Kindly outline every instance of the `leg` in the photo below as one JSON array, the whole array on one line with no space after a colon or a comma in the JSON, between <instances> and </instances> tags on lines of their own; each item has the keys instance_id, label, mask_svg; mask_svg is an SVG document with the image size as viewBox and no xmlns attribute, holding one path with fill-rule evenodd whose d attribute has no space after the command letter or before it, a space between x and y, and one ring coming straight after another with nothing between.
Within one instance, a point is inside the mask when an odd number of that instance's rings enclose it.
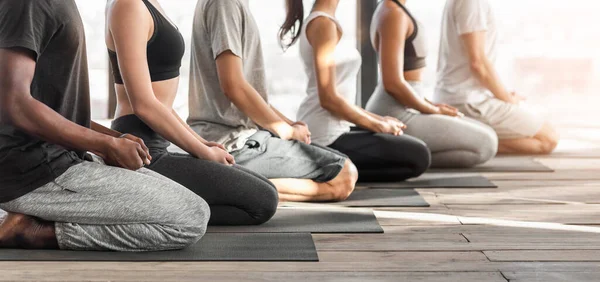
<instances>
[{"instance_id":1,"label":"leg","mask_svg":"<svg viewBox=\"0 0 600 282\"><path fill-rule=\"evenodd\" d=\"M22 197L10 202L1 204L0 208L12 213L24 214L45 221L53 222L57 242L60 249L79 250L148 251L178 249L185 247L198 241L204 234L210 213L208 206L201 198L179 185L155 173L145 169L134 172L90 162L85 162L71 168L54 181ZM25 245L19 247L35 246L30 240L35 242L39 238L26 238Z\"/></svg>"},{"instance_id":2,"label":"leg","mask_svg":"<svg viewBox=\"0 0 600 282\"><path fill-rule=\"evenodd\" d=\"M210 225L254 225L261 224L267 221L275 214L278 204L278 195L275 186L262 176L238 166L230 167L213 162L195 158L189 155L167 153L153 158L157 159L149 168L186 187L201 197L209 204L211 211Z\"/></svg>"},{"instance_id":3,"label":"leg","mask_svg":"<svg viewBox=\"0 0 600 282\"><path fill-rule=\"evenodd\" d=\"M430 166L431 158L429 150L423 142L413 137L407 135L401 136L395 136L387 134L376 134L365 131L357 131L343 135L337 140L330 147L340 151L348 155L358 168L360 176L360 181L374 182L397 181L401 181L418 176L425 172Z\"/></svg>"},{"instance_id":4,"label":"leg","mask_svg":"<svg viewBox=\"0 0 600 282\"><path fill-rule=\"evenodd\" d=\"M552 126L546 123L538 133L534 137L530 138L506 139L500 140L499 147L499 154L523 154L540 155L551 154L558 145L559 136Z\"/></svg>"},{"instance_id":5,"label":"leg","mask_svg":"<svg viewBox=\"0 0 600 282\"><path fill-rule=\"evenodd\" d=\"M456 118L440 115L428 115L416 114L406 122L407 126L405 133L420 139L426 143L431 151L432 157L432 167L439 168L462 168L471 167L488 161L496 155L498 146L498 139L496 134L492 129L485 125L469 118Z\"/></svg>"},{"instance_id":6,"label":"leg","mask_svg":"<svg viewBox=\"0 0 600 282\"><path fill-rule=\"evenodd\" d=\"M320 183L309 179L272 179L271 181L276 185L281 201L306 202L317 202L342 201L348 198L353 191L355 184L358 179L358 173L356 168L350 160L346 159L344 167L340 173L332 180L324 183Z\"/></svg>"},{"instance_id":7,"label":"leg","mask_svg":"<svg viewBox=\"0 0 600 282\"><path fill-rule=\"evenodd\" d=\"M474 104L458 105L459 110L471 117L492 127L497 133L499 140L499 146L498 151L502 154L549 154L556 148L559 138L557 133L549 124L545 122L528 110L518 105L509 104L494 98L490 98L480 103Z\"/></svg>"},{"instance_id":8,"label":"leg","mask_svg":"<svg viewBox=\"0 0 600 282\"><path fill-rule=\"evenodd\" d=\"M250 138L244 149L232 153L238 164L245 167L270 179L276 187L281 201L337 201L346 199L352 192L357 179L356 170L353 165L346 157L331 149L310 145L295 141L288 141L273 137L269 132L261 131Z\"/></svg>"}]
</instances>

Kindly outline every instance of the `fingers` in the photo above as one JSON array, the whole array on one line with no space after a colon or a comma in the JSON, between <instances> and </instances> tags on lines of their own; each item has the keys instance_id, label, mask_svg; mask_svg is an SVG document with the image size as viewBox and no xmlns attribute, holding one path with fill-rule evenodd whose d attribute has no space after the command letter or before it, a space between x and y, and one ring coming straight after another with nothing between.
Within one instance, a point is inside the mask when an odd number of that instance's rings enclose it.
<instances>
[{"instance_id":1,"label":"fingers","mask_svg":"<svg viewBox=\"0 0 600 282\"><path fill-rule=\"evenodd\" d=\"M148 153L144 150L140 144L135 144L137 145L136 148L141 161L140 165L140 169L144 164L146 165L150 165L151 163L149 153Z\"/></svg>"},{"instance_id":2,"label":"fingers","mask_svg":"<svg viewBox=\"0 0 600 282\"><path fill-rule=\"evenodd\" d=\"M229 154L226 155L226 160L229 165L235 165L235 160L233 156Z\"/></svg>"},{"instance_id":3,"label":"fingers","mask_svg":"<svg viewBox=\"0 0 600 282\"><path fill-rule=\"evenodd\" d=\"M140 144L140 145L146 154L146 157L148 161L148 165L152 158L152 157L150 153L149 149L145 144L145 143L141 138L137 138L137 143Z\"/></svg>"}]
</instances>

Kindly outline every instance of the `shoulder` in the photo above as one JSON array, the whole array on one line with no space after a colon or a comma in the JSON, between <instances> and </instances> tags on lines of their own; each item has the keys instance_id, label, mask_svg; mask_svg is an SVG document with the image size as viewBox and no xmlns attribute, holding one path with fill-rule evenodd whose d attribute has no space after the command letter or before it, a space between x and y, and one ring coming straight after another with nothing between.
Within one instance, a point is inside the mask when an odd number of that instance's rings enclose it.
<instances>
[{"instance_id":1,"label":"shoulder","mask_svg":"<svg viewBox=\"0 0 600 282\"><path fill-rule=\"evenodd\" d=\"M338 25L335 20L326 16L322 15L310 15L307 19L306 27L304 31L306 35L308 41L313 47L325 45L333 44L337 45L339 32Z\"/></svg>"},{"instance_id":2,"label":"shoulder","mask_svg":"<svg viewBox=\"0 0 600 282\"><path fill-rule=\"evenodd\" d=\"M204 12L208 13L215 12L233 12L240 11L247 12L245 5L243 4L241 0L200 0L199 6L203 8Z\"/></svg>"},{"instance_id":3,"label":"shoulder","mask_svg":"<svg viewBox=\"0 0 600 282\"><path fill-rule=\"evenodd\" d=\"M125 21L129 22L133 20L141 20L145 17L150 16L147 8L143 1L137 0L111 0L107 5L106 11L108 18L108 22L112 24Z\"/></svg>"},{"instance_id":4,"label":"shoulder","mask_svg":"<svg viewBox=\"0 0 600 282\"><path fill-rule=\"evenodd\" d=\"M381 12L380 17L382 20L391 21L397 21L399 22L404 21L408 21L411 19L410 18L404 9L394 2L392 1L384 1L381 5Z\"/></svg>"},{"instance_id":5,"label":"shoulder","mask_svg":"<svg viewBox=\"0 0 600 282\"><path fill-rule=\"evenodd\" d=\"M133 13L145 11L147 8L143 1L137 0L113 0L108 3L107 9L107 13L111 14L128 13Z\"/></svg>"}]
</instances>

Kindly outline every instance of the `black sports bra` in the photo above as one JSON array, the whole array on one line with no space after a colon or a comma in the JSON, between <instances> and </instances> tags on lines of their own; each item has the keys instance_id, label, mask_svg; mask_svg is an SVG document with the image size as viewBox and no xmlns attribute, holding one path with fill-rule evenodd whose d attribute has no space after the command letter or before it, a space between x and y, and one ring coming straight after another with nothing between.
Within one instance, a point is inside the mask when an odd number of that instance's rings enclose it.
<instances>
[{"instance_id":1,"label":"black sports bra","mask_svg":"<svg viewBox=\"0 0 600 282\"><path fill-rule=\"evenodd\" d=\"M412 20L414 26L414 30L410 37L407 38L405 43L404 60L404 71L408 71L420 69L426 67L426 57L419 57L419 53L416 46L415 41L419 35L419 24L413 16L405 6L401 4L398 0L393 0L396 4L400 6Z\"/></svg>"},{"instance_id":2,"label":"black sports bra","mask_svg":"<svg viewBox=\"0 0 600 282\"><path fill-rule=\"evenodd\" d=\"M178 77L180 73L181 62L185 51L185 42L179 30L167 19L147 0L142 0L147 7L154 21L154 32L147 45L147 59L152 82L167 80ZM118 62L117 53L109 49L108 51L113 73L115 84L123 84L123 81Z\"/></svg>"}]
</instances>

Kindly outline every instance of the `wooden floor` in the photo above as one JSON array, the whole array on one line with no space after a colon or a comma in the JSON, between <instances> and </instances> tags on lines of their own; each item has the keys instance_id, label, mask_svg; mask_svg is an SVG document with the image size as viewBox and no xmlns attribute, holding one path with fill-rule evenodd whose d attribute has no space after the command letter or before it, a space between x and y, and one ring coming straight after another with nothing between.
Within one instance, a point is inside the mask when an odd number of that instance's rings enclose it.
<instances>
[{"instance_id":1,"label":"wooden floor","mask_svg":"<svg viewBox=\"0 0 600 282\"><path fill-rule=\"evenodd\" d=\"M501 173L485 174L498 185L499 189L440 189L419 191L431 204L431 208L378 208L376 213L385 230L385 234L367 235L313 235L321 261L317 263L119 263L38 263L6 262L0 263L0 281L304 281L563 281L600 281L600 149L594 146L600 143L600 136L588 136L589 129L570 129L576 140L565 140L557 154L539 159L545 164L556 169L556 173Z\"/></svg>"}]
</instances>

